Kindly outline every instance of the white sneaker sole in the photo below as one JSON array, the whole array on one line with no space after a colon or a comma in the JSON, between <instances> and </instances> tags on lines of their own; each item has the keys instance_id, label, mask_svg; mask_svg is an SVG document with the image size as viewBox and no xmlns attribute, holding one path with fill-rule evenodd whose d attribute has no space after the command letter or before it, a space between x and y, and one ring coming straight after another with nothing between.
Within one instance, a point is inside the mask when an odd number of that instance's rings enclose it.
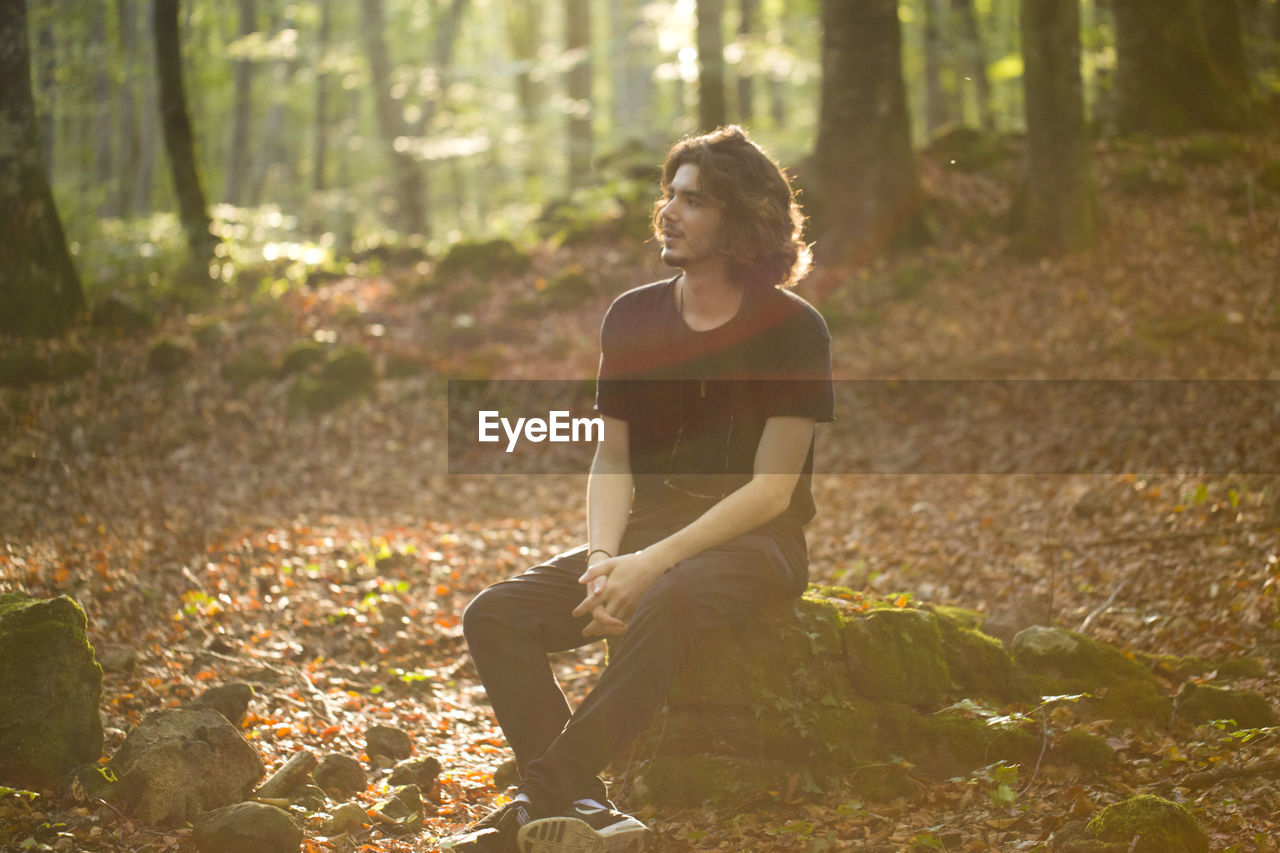
<instances>
[{"instance_id":1,"label":"white sneaker sole","mask_svg":"<svg viewBox=\"0 0 1280 853\"><path fill-rule=\"evenodd\" d=\"M531 821L521 828L517 836L517 846L521 853L639 853L647 849L652 833L642 826L622 827L610 834L602 834L580 819L567 816L558 816Z\"/></svg>"}]
</instances>

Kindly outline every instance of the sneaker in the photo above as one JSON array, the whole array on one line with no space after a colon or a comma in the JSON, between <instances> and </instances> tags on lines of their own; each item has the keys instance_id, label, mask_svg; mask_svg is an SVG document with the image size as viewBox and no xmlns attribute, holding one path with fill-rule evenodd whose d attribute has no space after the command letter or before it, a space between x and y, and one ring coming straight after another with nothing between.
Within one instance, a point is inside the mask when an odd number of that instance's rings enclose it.
<instances>
[{"instance_id":1,"label":"sneaker","mask_svg":"<svg viewBox=\"0 0 1280 853\"><path fill-rule=\"evenodd\" d=\"M533 820L521 826L517 834L518 853L638 853L648 847L652 834L648 827L635 818L609 808L574 804L564 814Z\"/></svg>"},{"instance_id":2,"label":"sneaker","mask_svg":"<svg viewBox=\"0 0 1280 853\"><path fill-rule=\"evenodd\" d=\"M517 853L517 833L524 826L536 818L529 802L514 800L503 805L472 825L463 833L441 841L440 846L442 850L453 850L459 853Z\"/></svg>"}]
</instances>

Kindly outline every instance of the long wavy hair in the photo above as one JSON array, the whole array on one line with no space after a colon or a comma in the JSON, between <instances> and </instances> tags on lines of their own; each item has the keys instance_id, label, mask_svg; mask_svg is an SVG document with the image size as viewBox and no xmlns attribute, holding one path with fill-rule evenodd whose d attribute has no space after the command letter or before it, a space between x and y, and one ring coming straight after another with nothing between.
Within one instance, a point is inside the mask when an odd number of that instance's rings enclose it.
<instances>
[{"instance_id":1,"label":"long wavy hair","mask_svg":"<svg viewBox=\"0 0 1280 853\"><path fill-rule=\"evenodd\" d=\"M807 274L812 258L810 248L802 239L804 218L785 172L737 125L727 125L705 134L685 139L673 145L663 165L662 186L665 197L680 165L697 165L699 189L722 207L722 220L714 239L714 246L728 261L729 273L748 287L791 287ZM655 203L652 219L653 232L661 240L663 198Z\"/></svg>"}]
</instances>

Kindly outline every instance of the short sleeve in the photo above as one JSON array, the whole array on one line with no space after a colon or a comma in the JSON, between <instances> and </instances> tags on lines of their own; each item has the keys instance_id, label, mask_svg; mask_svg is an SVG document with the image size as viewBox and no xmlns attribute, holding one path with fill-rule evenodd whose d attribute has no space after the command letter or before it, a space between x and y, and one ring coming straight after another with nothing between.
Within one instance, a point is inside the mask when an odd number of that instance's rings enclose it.
<instances>
[{"instance_id":1,"label":"short sleeve","mask_svg":"<svg viewBox=\"0 0 1280 853\"><path fill-rule=\"evenodd\" d=\"M831 359L830 336L824 320L817 311L806 303L802 303L800 309L781 326L777 343L776 359L764 396L764 416L792 416L812 418L816 422L830 422L834 420L834 394Z\"/></svg>"},{"instance_id":2,"label":"short sleeve","mask_svg":"<svg viewBox=\"0 0 1280 853\"><path fill-rule=\"evenodd\" d=\"M625 324L625 308L616 300L606 313L601 325L600 340L601 351L596 386L595 410L607 416L632 421L634 409L628 387L634 384L624 376L625 357L621 350L626 337L621 327Z\"/></svg>"}]
</instances>

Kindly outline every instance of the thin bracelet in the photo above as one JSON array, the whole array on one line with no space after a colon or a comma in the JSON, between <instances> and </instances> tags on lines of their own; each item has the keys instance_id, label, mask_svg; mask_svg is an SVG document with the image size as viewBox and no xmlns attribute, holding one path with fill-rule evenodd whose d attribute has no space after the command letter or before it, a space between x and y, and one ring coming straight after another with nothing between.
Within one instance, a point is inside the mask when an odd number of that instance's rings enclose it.
<instances>
[{"instance_id":1,"label":"thin bracelet","mask_svg":"<svg viewBox=\"0 0 1280 853\"><path fill-rule=\"evenodd\" d=\"M613 558L616 556L604 549L594 549L589 551L586 557L586 560L589 561L591 556L592 556L596 553L603 553L609 558Z\"/></svg>"}]
</instances>

